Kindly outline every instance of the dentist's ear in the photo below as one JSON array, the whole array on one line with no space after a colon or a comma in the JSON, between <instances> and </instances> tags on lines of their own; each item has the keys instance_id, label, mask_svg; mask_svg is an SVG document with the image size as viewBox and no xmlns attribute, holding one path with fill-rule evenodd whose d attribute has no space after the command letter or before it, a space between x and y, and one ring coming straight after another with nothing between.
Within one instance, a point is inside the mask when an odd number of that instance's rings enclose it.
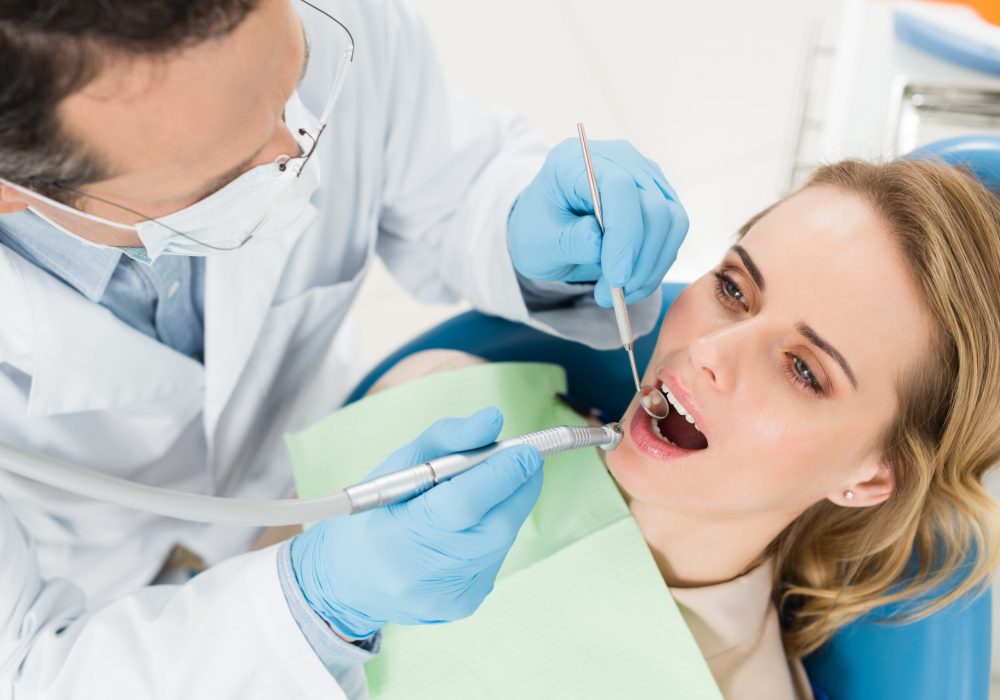
<instances>
[{"instance_id":1,"label":"dentist's ear","mask_svg":"<svg viewBox=\"0 0 1000 700\"><path fill-rule=\"evenodd\" d=\"M849 507L867 507L877 505L885 501L892 495L895 485L895 481L892 469L880 460L873 456L861 465L857 473L861 475L859 480L843 484L839 490L828 495L828 500L838 505Z\"/></svg>"},{"instance_id":2,"label":"dentist's ear","mask_svg":"<svg viewBox=\"0 0 1000 700\"><path fill-rule=\"evenodd\" d=\"M0 184L0 215L15 213L25 210L29 205L23 194L15 189L6 185Z\"/></svg>"}]
</instances>

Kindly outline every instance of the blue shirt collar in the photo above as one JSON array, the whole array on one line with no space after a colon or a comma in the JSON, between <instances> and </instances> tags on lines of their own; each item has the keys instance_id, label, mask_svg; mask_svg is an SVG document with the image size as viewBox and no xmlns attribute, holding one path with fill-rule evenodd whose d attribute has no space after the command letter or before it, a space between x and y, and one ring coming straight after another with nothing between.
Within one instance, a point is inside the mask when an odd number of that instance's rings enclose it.
<instances>
[{"instance_id":1,"label":"blue shirt collar","mask_svg":"<svg viewBox=\"0 0 1000 700\"><path fill-rule=\"evenodd\" d=\"M122 255L121 251L89 245L58 230L30 211L26 211L0 216L0 244L6 246L37 266L48 270L92 301L98 302L103 296L113 273Z\"/></svg>"}]
</instances>

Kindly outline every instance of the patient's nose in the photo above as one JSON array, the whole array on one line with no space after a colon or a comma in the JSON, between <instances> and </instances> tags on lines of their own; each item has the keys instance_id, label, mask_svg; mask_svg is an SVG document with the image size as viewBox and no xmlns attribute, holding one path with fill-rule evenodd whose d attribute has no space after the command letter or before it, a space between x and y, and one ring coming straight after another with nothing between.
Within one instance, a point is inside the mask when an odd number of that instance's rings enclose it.
<instances>
[{"instance_id":1,"label":"patient's nose","mask_svg":"<svg viewBox=\"0 0 1000 700\"><path fill-rule=\"evenodd\" d=\"M740 338L740 333L735 325L705 335L692 342L689 349L692 364L702 381L706 381L718 391L725 393L732 388L741 350L741 346L745 346L745 339Z\"/></svg>"}]
</instances>

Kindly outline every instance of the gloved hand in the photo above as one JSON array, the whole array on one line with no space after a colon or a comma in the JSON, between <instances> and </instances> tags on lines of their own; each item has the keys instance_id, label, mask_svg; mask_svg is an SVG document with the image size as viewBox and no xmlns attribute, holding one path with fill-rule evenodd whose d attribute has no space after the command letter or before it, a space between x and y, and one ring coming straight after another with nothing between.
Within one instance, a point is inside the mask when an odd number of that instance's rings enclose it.
<instances>
[{"instance_id":1,"label":"gloved hand","mask_svg":"<svg viewBox=\"0 0 1000 700\"><path fill-rule=\"evenodd\" d=\"M369 637L388 621L404 624L440 623L467 617L475 611L493 587L495 577L522 524L539 496L542 483L541 454L531 446L514 447L404 503L318 523L291 541L291 558L294 575L309 605L342 636L358 639ZM469 418L439 420L410 444L393 454L369 476L374 476L451 453L479 447L496 441L503 419L497 409L483 409Z\"/></svg>"},{"instance_id":2,"label":"gloved hand","mask_svg":"<svg viewBox=\"0 0 1000 700\"><path fill-rule=\"evenodd\" d=\"M514 203L508 222L508 245L515 269L529 279L574 282L596 282L595 299L602 307L611 307L610 286L623 287L628 304L649 296L659 287L688 230L688 217L658 165L643 156L627 141L589 141L589 145L600 196L605 233L603 239L596 217L580 143L577 139L567 139L556 146L549 154L540 172Z\"/></svg>"}]
</instances>

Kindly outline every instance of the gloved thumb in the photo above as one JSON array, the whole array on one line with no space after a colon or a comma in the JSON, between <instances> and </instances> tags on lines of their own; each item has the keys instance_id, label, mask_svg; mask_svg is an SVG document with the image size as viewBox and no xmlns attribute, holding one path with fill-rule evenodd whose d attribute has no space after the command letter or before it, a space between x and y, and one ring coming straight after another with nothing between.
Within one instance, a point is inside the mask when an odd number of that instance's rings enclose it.
<instances>
[{"instance_id":1,"label":"gloved thumb","mask_svg":"<svg viewBox=\"0 0 1000 700\"><path fill-rule=\"evenodd\" d=\"M391 455L380 465L369 474L369 478L409 466L416 465L447 454L478 448L496 441L503 424L502 412L493 407L487 407L466 418L445 418L434 423L414 440Z\"/></svg>"}]
</instances>

